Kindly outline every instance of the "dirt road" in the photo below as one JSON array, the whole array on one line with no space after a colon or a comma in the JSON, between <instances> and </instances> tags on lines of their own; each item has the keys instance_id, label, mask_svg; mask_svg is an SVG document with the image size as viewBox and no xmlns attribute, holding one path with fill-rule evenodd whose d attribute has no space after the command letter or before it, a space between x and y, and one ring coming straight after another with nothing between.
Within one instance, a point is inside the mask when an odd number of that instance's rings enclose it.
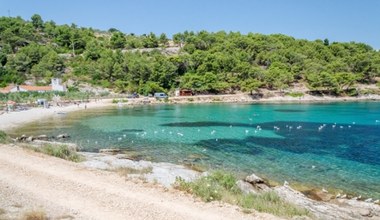
<instances>
[{"instance_id":1,"label":"dirt road","mask_svg":"<svg viewBox=\"0 0 380 220\"><path fill-rule=\"evenodd\" d=\"M167 191L160 187L148 186L127 181L115 173L95 170L88 170L77 164L8 145L0 145L0 209L0 219L18 219L26 210L43 210L51 219L177 219L274 219L273 216L259 213L247 214L237 211L237 207L216 203L205 203L197 201L190 196L173 190Z\"/></svg>"}]
</instances>

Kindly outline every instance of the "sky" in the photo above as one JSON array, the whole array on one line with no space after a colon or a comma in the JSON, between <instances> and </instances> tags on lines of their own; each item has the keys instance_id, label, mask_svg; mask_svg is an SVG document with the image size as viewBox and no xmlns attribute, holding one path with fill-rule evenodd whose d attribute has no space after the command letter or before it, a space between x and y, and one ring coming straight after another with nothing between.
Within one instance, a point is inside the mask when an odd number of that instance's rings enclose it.
<instances>
[{"instance_id":1,"label":"sky","mask_svg":"<svg viewBox=\"0 0 380 220\"><path fill-rule=\"evenodd\" d=\"M33 14L40 14L44 21L52 20L59 24L69 24L73 23L81 27L91 27L95 29L106 30L110 28L115 28L125 33L142 34L152 32L157 34L166 33L169 37L176 33L186 31L199 31L204 30L212 32L223 30L228 31L238 31L244 34L249 32L267 34L275 34L279 33L289 35L299 39L313 40L326 38L331 41L348 42L354 41L366 43L376 49L380 49L380 0L107 0L67 0L63 1L35 0L0 0L0 16L20 16L28 21Z\"/></svg>"}]
</instances>

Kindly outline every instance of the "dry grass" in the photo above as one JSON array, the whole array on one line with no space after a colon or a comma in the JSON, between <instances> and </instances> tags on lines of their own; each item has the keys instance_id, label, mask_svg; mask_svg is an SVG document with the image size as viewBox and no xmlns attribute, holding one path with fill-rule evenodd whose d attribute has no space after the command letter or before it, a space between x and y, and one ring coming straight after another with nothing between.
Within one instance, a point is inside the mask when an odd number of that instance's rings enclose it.
<instances>
[{"instance_id":1,"label":"dry grass","mask_svg":"<svg viewBox=\"0 0 380 220\"><path fill-rule=\"evenodd\" d=\"M33 211L29 211L25 213L24 214L22 219L25 220L47 220L48 218L45 212L41 210L31 210Z\"/></svg>"},{"instance_id":2,"label":"dry grass","mask_svg":"<svg viewBox=\"0 0 380 220\"><path fill-rule=\"evenodd\" d=\"M74 150L65 145L57 145L47 144L40 147L33 146L31 145L26 145L22 147L24 147L32 150L38 152L46 154L52 156L60 158L66 160L75 162L79 162L83 161L83 159L81 155L80 155Z\"/></svg>"},{"instance_id":3,"label":"dry grass","mask_svg":"<svg viewBox=\"0 0 380 220\"><path fill-rule=\"evenodd\" d=\"M153 168L151 167L147 167L142 169L138 169L127 167L121 167L123 168L119 168L115 170L118 174L122 176L126 176L126 177L130 174L147 174L152 172Z\"/></svg>"}]
</instances>

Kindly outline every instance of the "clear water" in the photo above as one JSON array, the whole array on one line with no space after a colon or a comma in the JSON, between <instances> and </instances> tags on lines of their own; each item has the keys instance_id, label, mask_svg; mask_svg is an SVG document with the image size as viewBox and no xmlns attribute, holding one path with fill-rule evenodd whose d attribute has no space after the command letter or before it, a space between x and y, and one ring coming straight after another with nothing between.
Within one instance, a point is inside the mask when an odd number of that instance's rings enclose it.
<instances>
[{"instance_id":1,"label":"clear water","mask_svg":"<svg viewBox=\"0 0 380 220\"><path fill-rule=\"evenodd\" d=\"M360 102L358 103L297 104L202 104L145 106L129 108L114 108L89 110L68 114L56 115L53 120L49 119L28 125L18 130L13 134L41 134L56 135L60 133L67 133L71 135L70 142L75 142L87 151L95 151L100 148L117 147L136 152L144 159L200 166L209 169L226 169L242 174L247 174L253 172L280 183L286 180L291 183L298 183L312 187L341 189L347 192L380 199L380 102Z\"/></svg>"}]
</instances>

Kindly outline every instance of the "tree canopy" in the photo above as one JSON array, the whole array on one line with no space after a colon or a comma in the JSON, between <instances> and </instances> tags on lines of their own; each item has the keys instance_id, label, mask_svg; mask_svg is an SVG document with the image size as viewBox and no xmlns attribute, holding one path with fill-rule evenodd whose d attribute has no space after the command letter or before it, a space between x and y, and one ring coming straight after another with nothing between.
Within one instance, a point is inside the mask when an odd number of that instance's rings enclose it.
<instances>
[{"instance_id":1,"label":"tree canopy","mask_svg":"<svg viewBox=\"0 0 380 220\"><path fill-rule=\"evenodd\" d=\"M192 90L197 93L225 93L237 91L253 92L263 88L271 90L284 90L291 87L296 83L303 83L311 90L340 94L353 88L357 83L368 84L376 83L380 74L380 52L363 43L351 42L347 43L331 42L327 39L310 41L280 34L266 35L254 33L242 34L238 32L218 32L212 33L205 31L196 32L186 31L174 35L171 41L164 32L158 35L151 33L139 36L132 33L126 34L114 28L104 31L95 30L91 28L78 27L74 24L58 25L51 21L43 21L40 15L34 14L29 22L20 18L0 17L0 87L12 83L21 83L28 79L40 84L48 83L50 78L55 76L112 88L120 92L138 92L143 94L172 91L178 87ZM179 52L165 52L167 47L173 45L179 48Z\"/></svg>"}]
</instances>

